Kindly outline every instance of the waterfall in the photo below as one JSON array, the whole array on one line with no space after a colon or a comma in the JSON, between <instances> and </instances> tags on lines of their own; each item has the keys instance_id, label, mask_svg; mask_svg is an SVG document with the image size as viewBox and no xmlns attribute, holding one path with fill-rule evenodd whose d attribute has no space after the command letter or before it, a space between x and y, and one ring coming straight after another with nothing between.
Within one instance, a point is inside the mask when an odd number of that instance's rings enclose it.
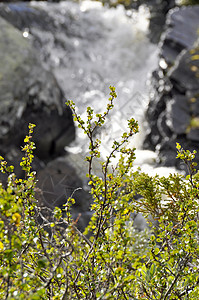
<instances>
[{"instance_id":1,"label":"waterfall","mask_svg":"<svg viewBox=\"0 0 199 300\"><path fill-rule=\"evenodd\" d=\"M146 83L148 76L154 69L157 63L158 51L158 47L150 43L147 37L149 11L142 5L138 11L127 11L121 6L114 8L103 7L100 2L88 1L77 2L63 1L58 4L31 2L31 6L39 10L43 10L47 12L51 22L45 30L35 26L30 30L36 39L36 46L40 48L42 59L46 67L52 69L59 84L64 93L66 99L70 99L75 102L79 112L84 117L87 106L92 106L96 112L103 112L109 95L109 86L112 85L116 87L116 91L118 95L113 112L111 113L109 123L101 133L104 158L110 147L113 139L118 139L123 131L126 127L126 119L133 117L140 122L140 132L132 145L139 149L144 131L144 113L148 103L147 88ZM77 130L77 138L74 144L67 148L69 161L77 164L76 168L81 170L78 155L84 156L85 138L81 131ZM144 156L141 150L136 152L138 157L137 164L144 166L148 158L153 162L155 154L145 151ZM145 170L150 169L150 167L147 163ZM27 35L25 28L23 33Z\"/></svg>"}]
</instances>

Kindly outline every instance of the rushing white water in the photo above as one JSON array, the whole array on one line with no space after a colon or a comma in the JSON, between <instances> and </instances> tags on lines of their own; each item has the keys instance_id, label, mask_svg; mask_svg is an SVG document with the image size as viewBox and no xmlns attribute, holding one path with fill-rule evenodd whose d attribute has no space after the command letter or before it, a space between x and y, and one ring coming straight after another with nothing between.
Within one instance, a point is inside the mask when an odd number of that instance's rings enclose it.
<instances>
[{"instance_id":1,"label":"rushing white water","mask_svg":"<svg viewBox=\"0 0 199 300\"><path fill-rule=\"evenodd\" d=\"M133 117L139 121L140 127L140 133L133 143L133 146L140 148L144 129L143 124L144 111L147 107L148 103L146 84L147 77L157 64L157 55L158 51L157 46L151 44L147 38L148 22L148 10L142 6L138 12L126 12L122 6L115 8L107 8L102 6L99 2L87 1L83 1L79 3L65 1L58 4L52 4L32 2L32 6L44 9L48 9L48 14L54 21L54 25L57 29L53 36L50 31L41 32L34 27L33 34L39 38L42 42L43 55L46 62L46 67L50 65L67 99L71 99L76 103L79 113L84 117L87 105L94 107L96 112L103 112L107 101L110 85L115 86L118 96L114 110L111 114L109 123L101 133L104 158L107 154L111 144L111 140L120 138L122 132L126 127L126 119ZM77 130L77 140L67 149L71 154L69 160L76 164L77 169L80 169L79 157L80 153L84 152L85 140L81 131ZM137 164L143 166L145 171L154 169L147 164L154 161L155 154L147 151L137 151L138 159Z\"/></svg>"}]
</instances>

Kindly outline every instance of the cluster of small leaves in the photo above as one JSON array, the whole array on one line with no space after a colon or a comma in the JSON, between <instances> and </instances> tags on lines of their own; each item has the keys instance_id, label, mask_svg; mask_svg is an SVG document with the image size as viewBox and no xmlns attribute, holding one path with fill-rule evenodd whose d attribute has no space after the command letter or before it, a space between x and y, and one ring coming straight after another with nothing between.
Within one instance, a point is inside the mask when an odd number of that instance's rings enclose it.
<instances>
[{"instance_id":1,"label":"cluster of small leaves","mask_svg":"<svg viewBox=\"0 0 199 300\"><path fill-rule=\"evenodd\" d=\"M90 106L87 110L87 120L86 124L76 112L73 101L68 102L72 110L75 119L88 137L90 143L89 147L90 151L86 159L88 162L88 170L89 184L91 188L91 193L93 197L93 203L91 207L93 214L90 223L86 229L84 234L90 236L88 249L82 260L80 267L74 282L79 293L79 299L85 298L90 299L129 299L132 292L131 284L136 278L134 274L129 275L129 268L133 268L133 264L139 264L141 260L138 253L132 251L135 240L130 230L126 230L133 212L130 195L125 191L125 187L128 181L131 177L130 171L135 157L134 152L135 149L128 149L124 147L132 136L138 131L138 124L133 118L128 121L129 131L122 134L121 139L113 142L112 150L105 160L101 164L101 176L96 176L92 170L92 165L95 158L100 158L100 147L101 141L95 137L94 132L97 127L101 127L105 123L105 118L113 107L113 100L117 97L114 87L110 87L110 95L109 102L104 113L95 115ZM113 159L118 152L122 154L116 167L112 167L111 163ZM145 237L145 247L140 247L138 252L142 253L146 251L147 240Z\"/></svg>"},{"instance_id":2,"label":"cluster of small leaves","mask_svg":"<svg viewBox=\"0 0 199 300\"><path fill-rule=\"evenodd\" d=\"M65 211L65 218L62 217L63 212L57 207L52 214L51 220L47 220L36 200L34 195L36 182L35 173L31 171L31 165L33 158L34 143L32 142L33 124L29 124L29 133L24 140L25 146L21 149L26 152L22 159L21 166L25 173L25 179L19 179L15 177L13 166L7 166L6 161L1 156L1 171L8 174L8 180L6 188L0 183L0 298L12 300L23 299L60 299L67 289L66 285L62 283L62 277L66 278L66 272L63 266L64 263L70 255L73 249L70 240L70 233L66 235L67 231L61 233L57 228L60 224L66 227L71 219L69 212L68 212L73 201L70 199L66 200Z\"/></svg>"},{"instance_id":3,"label":"cluster of small leaves","mask_svg":"<svg viewBox=\"0 0 199 300\"><path fill-rule=\"evenodd\" d=\"M91 164L88 175L90 180L91 192L94 200L91 208L94 212L90 223L85 232L86 234L93 232L90 239L91 244L76 278L77 290L79 289L78 282L84 282L84 288L87 282L91 282L91 286L95 287L91 294L91 299L196 299L199 294L198 284L199 280L198 263L199 257L198 234L198 178L194 175L196 166L194 162L195 151L191 153L182 149L177 144L178 156L187 166L190 174L186 177L178 174L171 175L167 178L156 176L152 177L139 171L133 172L132 167L134 156L134 149L127 149L123 146L138 129L137 124L134 120L129 120L129 133L124 133L121 140L113 143L112 152L102 164L102 177L92 174L92 162L96 152L91 151L87 161ZM129 234L128 224L134 211L141 212L152 226L150 234L151 236L137 256L135 252L134 236ZM116 168L110 168L111 161L117 151L121 152L121 157ZM90 127L83 127L84 131L93 143L95 138L90 131ZM135 194L141 195L140 201L133 201ZM84 268L87 275L85 283L82 277ZM92 143L90 149L94 144L98 152L99 144ZM88 122L93 121L93 110ZM81 125L81 120L76 114L76 119ZM86 295L80 292L80 299ZM90 273L90 269L95 271L95 275ZM88 262L90 268L86 268Z\"/></svg>"},{"instance_id":4,"label":"cluster of small leaves","mask_svg":"<svg viewBox=\"0 0 199 300\"><path fill-rule=\"evenodd\" d=\"M135 203L135 208L146 216L152 218L153 233L149 244L150 252L150 256L141 269L138 278L143 299L197 299L199 296L199 240L198 236L199 190L199 179L195 169L196 165L193 161L195 157L196 151L192 152L183 150L179 144L177 144L177 157L184 161L189 171L189 175L185 177L178 174L171 175L167 178L158 176L152 177L146 174L133 174L136 178L132 183L132 189L136 189L143 197L139 202Z\"/></svg>"},{"instance_id":5,"label":"cluster of small leaves","mask_svg":"<svg viewBox=\"0 0 199 300\"><path fill-rule=\"evenodd\" d=\"M96 175L93 171L93 164L96 159L100 160L100 147L101 141L95 136L95 130L103 125L116 97L115 89L110 86L110 97L105 112L101 114L95 114L92 108L87 108L87 121L85 122L76 112L74 102L68 101L75 119L89 139L89 154L86 158L88 165L88 177L93 201L91 208L93 214L89 224L84 233L80 232L71 214L71 208L74 203L72 196L67 199L63 209L57 207L48 214L48 210L39 205L35 196L36 176L31 167L35 145L32 141L33 125L29 124L29 133L25 140L25 145L22 149L25 153L21 166L25 172L24 180L16 178L13 166L8 166L6 161L0 156L0 167L2 172L8 173L8 182L6 187L0 186L0 298L9 300L28 299L47 299L52 300L59 299L63 300L72 299L119 299L149 299L173 299L194 300L199 298L199 249L198 226L199 176L195 169L194 157L196 153L184 150L177 144L178 157L187 165L189 173L187 177L177 174L171 175L167 178L158 176L152 177L139 171L133 171L133 162L135 158L134 149L126 147L129 140L138 130L138 124L133 118L128 121L129 131L122 134L120 139L113 142L112 149L106 160L101 162L101 175ZM133 227L133 217L137 213L142 213L151 227L149 231L138 232ZM117 165L111 165L118 152L120 156ZM139 199L135 201L135 196L140 195Z\"/></svg>"},{"instance_id":6,"label":"cluster of small leaves","mask_svg":"<svg viewBox=\"0 0 199 300\"><path fill-rule=\"evenodd\" d=\"M109 102L103 114L95 114L95 120L92 108L87 109L88 119L86 125L77 114L77 121L88 137L90 142L90 154L87 158L89 165L89 176L91 183L92 193L94 201L93 206L93 217L87 230L89 235L84 234L79 231L71 216L70 210L74 202L72 198L67 199L63 211L56 207L50 217L46 217L46 211L40 206L35 198L36 175L31 168L35 146L32 140L34 124L29 124L29 133L24 140L25 144L22 150L26 153L22 159L21 166L25 173L24 179L16 179L13 166L7 166L6 162L1 156L1 171L9 173L7 187L0 186L0 222L1 226L0 259L1 266L0 277L0 299L95 299L126 298L131 292L130 286L134 276L128 276L126 269L133 268L133 263L140 264L139 253L145 253L147 241L145 232L140 234L133 231L130 224L131 207L128 203L129 199L122 190L125 185L126 176L134 158L134 151L130 149L125 150L124 145L128 140L138 129L137 123L133 119L129 121L129 132L122 135L120 143L114 142L112 150L106 161L102 163L102 170L103 178L98 178L92 172L92 164L94 159L100 156L99 148L100 142L94 138L94 130L103 125L105 118L113 107L113 101L116 97L115 89L111 87ZM122 157L114 171L109 173L109 166L114 153L120 151L127 157ZM129 221L129 231L125 231L126 221ZM125 286L123 286L123 277L127 277ZM140 236L140 244L136 243ZM121 196L119 201L117 194Z\"/></svg>"}]
</instances>

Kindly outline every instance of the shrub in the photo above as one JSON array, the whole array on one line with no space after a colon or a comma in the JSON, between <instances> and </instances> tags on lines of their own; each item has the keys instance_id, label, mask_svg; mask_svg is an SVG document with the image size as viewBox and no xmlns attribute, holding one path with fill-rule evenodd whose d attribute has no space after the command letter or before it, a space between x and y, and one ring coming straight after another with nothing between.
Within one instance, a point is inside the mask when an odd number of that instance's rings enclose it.
<instances>
[{"instance_id":1,"label":"shrub","mask_svg":"<svg viewBox=\"0 0 199 300\"><path fill-rule=\"evenodd\" d=\"M29 133L25 139L24 156L21 165L25 173L25 179L17 179L12 166L8 166L5 160L1 156L1 171L8 173L8 182L7 187L0 186L0 260L1 264L0 275L0 295L1 299L144 299L198 299L199 291L198 260L199 256L198 233L198 191L199 185L198 178L193 161L195 154L182 149L177 145L178 155L188 166L189 174L186 178L177 174L167 177L152 177L139 171L133 171L134 149L125 147L129 140L138 130L138 123L133 119L128 121L129 131L123 134L121 138L113 142L112 150L106 160L101 163L102 175L98 176L93 173L93 162L100 159L100 148L101 140L94 134L97 128L103 126L107 116L113 107L113 102L116 97L115 89L111 86L110 97L105 112L101 114L94 114L93 108L87 107L87 121L83 121L76 112L74 103L70 100L68 103L73 111L74 118L88 137L89 141L89 155L85 158L88 162L88 176L93 202L91 209L93 213L90 223L83 233L78 230L70 212L71 205L75 202L71 197L67 199L63 210L56 208L52 213L51 218L47 220L35 197L36 175L31 169L34 146L32 141L33 125L29 123ZM145 217L156 222L156 226L151 226L150 231L137 232L133 227L132 213L141 211ZM112 167L112 162L118 152L120 157L116 166ZM142 195L139 200L134 200L136 194Z\"/></svg>"}]
</instances>

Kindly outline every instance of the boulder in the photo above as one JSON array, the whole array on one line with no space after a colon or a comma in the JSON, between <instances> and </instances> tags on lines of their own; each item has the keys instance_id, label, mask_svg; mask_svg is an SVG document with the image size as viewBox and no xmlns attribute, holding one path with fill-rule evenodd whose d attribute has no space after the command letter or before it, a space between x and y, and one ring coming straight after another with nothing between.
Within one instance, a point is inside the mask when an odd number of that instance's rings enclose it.
<instances>
[{"instance_id":1,"label":"boulder","mask_svg":"<svg viewBox=\"0 0 199 300\"><path fill-rule=\"evenodd\" d=\"M47 160L54 156L58 155L63 151L64 147L74 139L75 135L75 130L72 117L72 112L64 103L64 97L52 73L44 69L36 51L33 49L31 41L23 37L22 33L0 17L0 88L1 92L0 97L0 151L6 152L6 149L14 146L18 148L23 144L23 140L28 131L27 127L29 122L36 124L34 136L34 140L37 146L36 155L41 159Z\"/></svg>"},{"instance_id":2,"label":"boulder","mask_svg":"<svg viewBox=\"0 0 199 300\"><path fill-rule=\"evenodd\" d=\"M71 197L75 199L75 203L72 207L72 216L77 225L79 229L83 230L88 223L92 214L89 209L91 202L91 196L88 191L84 190L83 184L81 180L78 176L74 168L70 165L69 165L64 157L60 157L48 163L46 167L38 172L38 177L37 192L36 196L41 206L44 205L46 209L48 207L50 212L56 207L63 209L66 203L68 198ZM45 208L45 212L47 211Z\"/></svg>"}]
</instances>

